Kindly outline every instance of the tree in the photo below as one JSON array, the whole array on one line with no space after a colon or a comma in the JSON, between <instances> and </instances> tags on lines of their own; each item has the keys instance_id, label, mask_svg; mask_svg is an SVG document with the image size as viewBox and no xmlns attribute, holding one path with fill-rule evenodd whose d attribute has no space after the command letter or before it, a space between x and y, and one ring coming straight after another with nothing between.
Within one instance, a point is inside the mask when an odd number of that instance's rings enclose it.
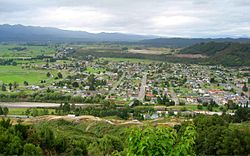
<instances>
[{"instance_id":1,"label":"tree","mask_svg":"<svg viewBox=\"0 0 250 156\"><path fill-rule=\"evenodd\" d=\"M45 124L41 126L40 129L39 135L41 139L41 147L44 148L51 149L53 146L55 141L55 137L53 132L51 128L46 124Z\"/></svg>"},{"instance_id":2,"label":"tree","mask_svg":"<svg viewBox=\"0 0 250 156\"><path fill-rule=\"evenodd\" d=\"M15 90L18 86L18 83L16 82L15 83L14 81L13 86Z\"/></svg>"},{"instance_id":3,"label":"tree","mask_svg":"<svg viewBox=\"0 0 250 156\"><path fill-rule=\"evenodd\" d=\"M28 109L25 111L25 115L28 116L30 115L31 111L32 110Z\"/></svg>"},{"instance_id":4,"label":"tree","mask_svg":"<svg viewBox=\"0 0 250 156\"><path fill-rule=\"evenodd\" d=\"M0 115L3 115L3 110L1 106L0 107Z\"/></svg>"},{"instance_id":5,"label":"tree","mask_svg":"<svg viewBox=\"0 0 250 156\"><path fill-rule=\"evenodd\" d=\"M79 87L79 83L78 82L74 82L73 81L72 86L76 88Z\"/></svg>"},{"instance_id":6,"label":"tree","mask_svg":"<svg viewBox=\"0 0 250 156\"><path fill-rule=\"evenodd\" d=\"M70 104L68 103L64 103L64 105L62 107L64 113L69 113L70 111Z\"/></svg>"},{"instance_id":7,"label":"tree","mask_svg":"<svg viewBox=\"0 0 250 156\"><path fill-rule=\"evenodd\" d=\"M249 149L250 142L250 134L248 130L245 130L235 131L234 128L229 128L229 124L227 120L225 120L225 116L221 116L215 115L213 116L199 115L195 117L193 121L196 127L197 135L196 143L195 144L194 148L196 152L197 155L247 155L248 152L249 154L250 148Z\"/></svg>"},{"instance_id":8,"label":"tree","mask_svg":"<svg viewBox=\"0 0 250 156\"><path fill-rule=\"evenodd\" d=\"M207 108L209 111L213 111L213 107L210 103L207 107Z\"/></svg>"},{"instance_id":9,"label":"tree","mask_svg":"<svg viewBox=\"0 0 250 156\"><path fill-rule=\"evenodd\" d=\"M46 76L49 77L51 77L51 73L49 72L47 72Z\"/></svg>"},{"instance_id":10,"label":"tree","mask_svg":"<svg viewBox=\"0 0 250 156\"><path fill-rule=\"evenodd\" d=\"M59 79L63 78L63 76L61 72L58 72L57 74L58 78L61 78Z\"/></svg>"},{"instance_id":11,"label":"tree","mask_svg":"<svg viewBox=\"0 0 250 156\"><path fill-rule=\"evenodd\" d=\"M42 150L38 145L37 148L34 144L28 143L26 143L24 146L23 152L23 156L42 156Z\"/></svg>"},{"instance_id":12,"label":"tree","mask_svg":"<svg viewBox=\"0 0 250 156\"><path fill-rule=\"evenodd\" d=\"M195 143L196 134L195 127L192 125L188 125L183 131L183 133L178 134L176 130L172 128L160 127L145 127L144 129L138 128L134 128L130 130L130 133L128 139L128 147L126 152L130 155L184 155L193 155L195 154L192 147Z\"/></svg>"},{"instance_id":13,"label":"tree","mask_svg":"<svg viewBox=\"0 0 250 156\"><path fill-rule=\"evenodd\" d=\"M9 109L6 107L3 108L3 113L6 117L9 112Z\"/></svg>"},{"instance_id":14,"label":"tree","mask_svg":"<svg viewBox=\"0 0 250 156\"><path fill-rule=\"evenodd\" d=\"M10 138L7 143L3 146L5 146L5 155L17 155L21 152L22 148L22 143L21 139L17 136L13 134L9 133L9 135L7 132L7 136ZM1 147L2 149L2 146Z\"/></svg>"},{"instance_id":15,"label":"tree","mask_svg":"<svg viewBox=\"0 0 250 156\"><path fill-rule=\"evenodd\" d=\"M136 98L133 102L133 106L138 106L142 105L142 102L137 99Z\"/></svg>"},{"instance_id":16,"label":"tree","mask_svg":"<svg viewBox=\"0 0 250 156\"><path fill-rule=\"evenodd\" d=\"M0 122L0 126L7 129L12 126L11 120L9 118L7 119L3 118Z\"/></svg>"},{"instance_id":17,"label":"tree","mask_svg":"<svg viewBox=\"0 0 250 156\"><path fill-rule=\"evenodd\" d=\"M109 135L103 135L105 136L99 139L95 142L91 144L90 145L88 149L89 152L87 153L90 155L113 155L111 154L115 151L117 151L119 152L123 150L123 145L121 139L117 137ZM96 154L97 153L99 154Z\"/></svg>"},{"instance_id":18,"label":"tree","mask_svg":"<svg viewBox=\"0 0 250 156\"><path fill-rule=\"evenodd\" d=\"M199 104L198 103L197 108L198 110L202 110L203 109L203 105Z\"/></svg>"},{"instance_id":19,"label":"tree","mask_svg":"<svg viewBox=\"0 0 250 156\"><path fill-rule=\"evenodd\" d=\"M240 122L247 121L249 118L250 120L250 112L249 108L243 108L241 107L237 109L235 113L234 119L236 122Z\"/></svg>"},{"instance_id":20,"label":"tree","mask_svg":"<svg viewBox=\"0 0 250 156\"><path fill-rule=\"evenodd\" d=\"M246 86L246 82L242 88L242 91L247 92L248 91L248 87Z\"/></svg>"},{"instance_id":21,"label":"tree","mask_svg":"<svg viewBox=\"0 0 250 156\"><path fill-rule=\"evenodd\" d=\"M216 81L214 77L213 76L210 80L210 83L215 83Z\"/></svg>"},{"instance_id":22,"label":"tree","mask_svg":"<svg viewBox=\"0 0 250 156\"><path fill-rule=\"evenodd\" d=\"M3 83L1 89L2 87L2 91L6 91L7 89L6 90L6 85L4 84Z\"/></svg>"},{"instance_id":23,"label":"tree","mask_svg":"<svg viewBox=\"0 0 250 156\"><path fill-rule=\"evenodd\" d=\"M30 84L26 81L25 80L23 84L25 85L23 86L28 86Z\"/></svg>"},{"instance_id":24,"label":"tree","mask_svg":"<svg viewBox=\"0 0 250 156\"><path fill-rule=\"evenodd\" d=\"M13 90L12 89L13 84L11 83L9 83L9 90Z\"/></svg>"},{"instance_id":25,"label":"tree","mask_svg":"<svg viewBox=\"0 0 250 156\"><path fill-rule=\"evenodd\" d=\"M32 112L31 116L32 115L34 117L38 116L39 114L38 110L37 109L33 109Z\"/></svg>"}]
</instances>

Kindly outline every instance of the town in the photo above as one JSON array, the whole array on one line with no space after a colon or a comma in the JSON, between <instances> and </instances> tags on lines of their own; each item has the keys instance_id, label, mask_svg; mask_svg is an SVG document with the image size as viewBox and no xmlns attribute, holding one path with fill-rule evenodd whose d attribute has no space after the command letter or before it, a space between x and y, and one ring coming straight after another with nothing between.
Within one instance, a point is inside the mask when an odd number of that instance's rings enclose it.
<instances>
[{"instance_id":1,"label":"town","mask_svg":"<svg viewBox=\"0 0 250 156\"><path fill-rule=\"evenodd\" d=\"M28 80L22 82L10 81L2 81L0 96L5 102L13 102L17 101L24 102L53 102L58 103L67 102L77 104L89 104L87 103L101 104L107 101L123 107L127 106L131 107L136 106L154 107L156 113L147 119L160 117L163 112L168 114L171 109L175 114L182 113L196 114L198 113L211 115L216 114L221 115L224 113L234 114L234 110L239 107L249 107L249 92L248 85L250 80L246 73L250 71L248 67L234 68L230 68L217 65L209 65L187 64L165 62L157 61L134 59L99 58L89 55L83 59L79 59L69 56L77 50L72 47L60 47L53 57L43 56L38 59L31 59L17 60L14 68L19 67L24 71L39 71L40 76L30 83ZM44 97L46 93L53 93ZM42 108L47 108L45 104ZM148 115L144 113L144 117Z\"/></svg>"}]
</instances>

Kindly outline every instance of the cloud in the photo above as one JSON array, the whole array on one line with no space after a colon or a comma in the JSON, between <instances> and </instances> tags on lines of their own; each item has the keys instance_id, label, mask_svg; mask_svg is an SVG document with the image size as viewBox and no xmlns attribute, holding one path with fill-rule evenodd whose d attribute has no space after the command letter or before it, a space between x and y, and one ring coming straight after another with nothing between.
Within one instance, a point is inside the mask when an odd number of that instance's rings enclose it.
<instances>
[{"instance_id":1,"label":"cloud","mask_svg":"<svg viewBox=\"0 0 250 156\"><path fill-rule=\"evenodd\" d=\"M118 32L144 34L152 34L164 36L195 37L229 37L250 36L249 26L250 24L250 16L249 12L250 8L250 2L247 0L209 0L211 1L203 0L135 0L62 0L1 0L0 5L0 23L32 25L56 27L66 29L81 30L93 32L101 32L105 31L110 32Z\"/></svg>"}]
</instances>

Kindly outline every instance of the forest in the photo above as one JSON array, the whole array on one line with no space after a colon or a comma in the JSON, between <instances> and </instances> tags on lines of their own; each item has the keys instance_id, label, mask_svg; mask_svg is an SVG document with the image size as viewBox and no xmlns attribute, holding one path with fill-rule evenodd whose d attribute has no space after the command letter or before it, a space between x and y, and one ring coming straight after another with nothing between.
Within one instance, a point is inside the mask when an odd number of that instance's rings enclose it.
<instances>
[{"instance_id":1,"label":"forest","mask_svg":"<svg viewBox=\"0 0 250 156\"><path fill-rule=\"evenodd\" d=\"M201 43L185 48L180 51L180 53L189 54L201 54L209 56L208 60L206 61L212 64L221 64L225 66L246 66L250 65L250 44L248 43L242 43L224 42L210 42L206 43Z\"/></svg>"}]
</instances>

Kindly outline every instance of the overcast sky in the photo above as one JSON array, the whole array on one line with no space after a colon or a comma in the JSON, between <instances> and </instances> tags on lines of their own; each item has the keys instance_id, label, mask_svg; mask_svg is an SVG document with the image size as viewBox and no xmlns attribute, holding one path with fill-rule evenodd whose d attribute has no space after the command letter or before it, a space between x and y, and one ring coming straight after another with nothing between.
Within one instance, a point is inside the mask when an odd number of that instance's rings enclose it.
<instances>
[{"instance_id":1,"label":"overcast sky","mask_svg":"<svg viewBox=\"0 0 250 156\"><path fill-rule=\"evenodd\" d=\"M250 37L250 0L0 0L0 24L19 24L37 26L43 26L54 27L71 30L80 30L92 32L116 32L131 33L153 35L158 35L172 37Z\"/></svg>"}]
</instances>

